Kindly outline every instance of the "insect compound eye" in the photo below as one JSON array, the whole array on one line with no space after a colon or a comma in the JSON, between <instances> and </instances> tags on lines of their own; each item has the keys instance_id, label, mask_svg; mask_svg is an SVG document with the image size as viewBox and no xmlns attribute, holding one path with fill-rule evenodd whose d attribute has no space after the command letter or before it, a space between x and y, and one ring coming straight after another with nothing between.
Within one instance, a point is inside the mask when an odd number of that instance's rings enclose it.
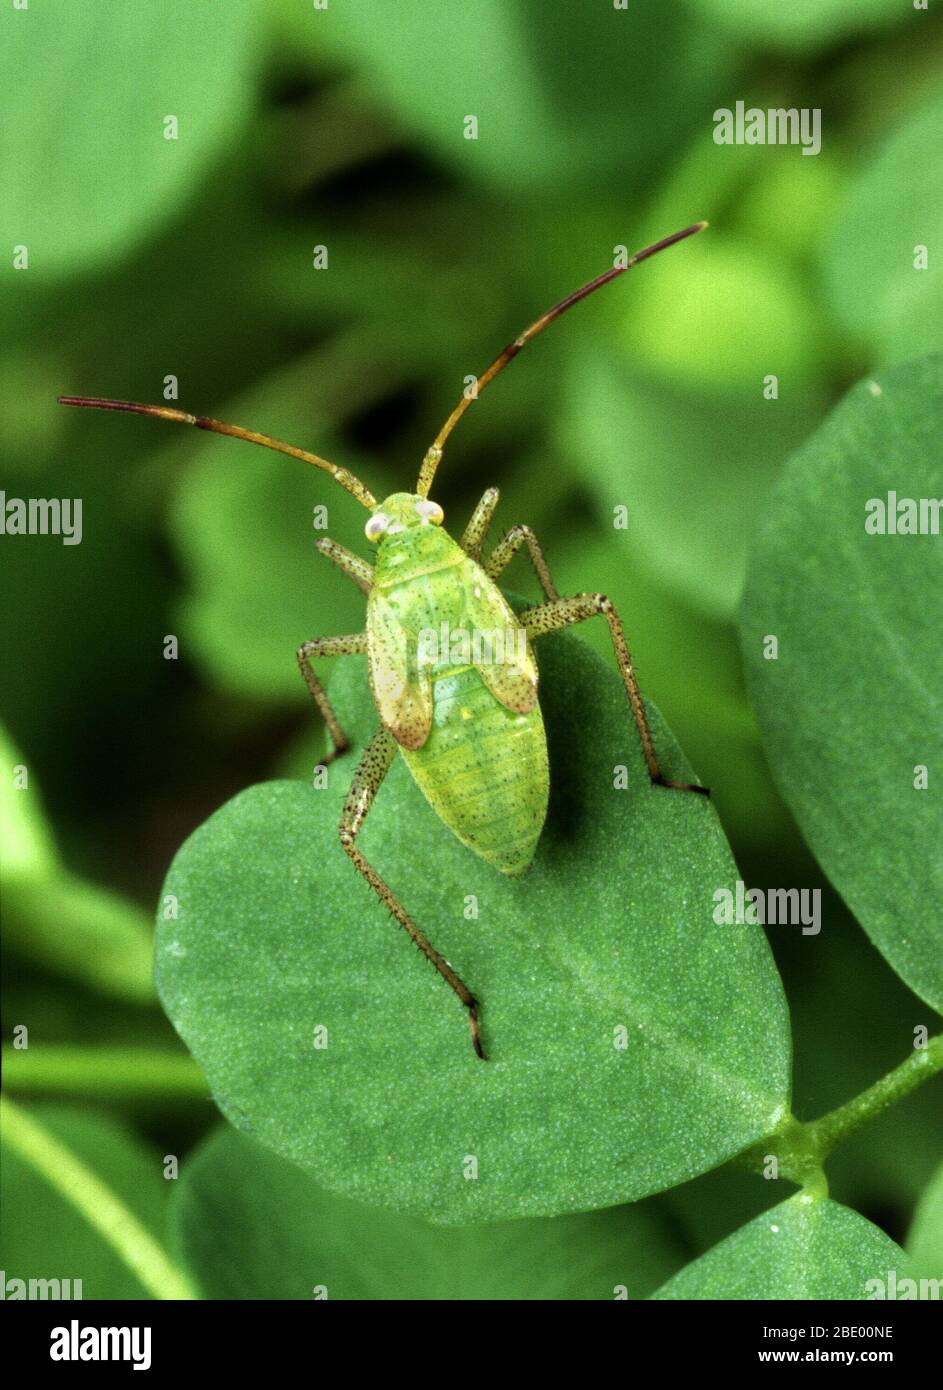
<instances>
[{"instance_id":1,"label":"insect compound eye","mask_svg":"<svg viewBox=\"0 0 943 1390\"><path fill-rule=\"evenodd\" d=\"M383 512L377 512L368 519L365 525L364 530L367 540L373 543L377 542L386 530L389 524L389 519Z\"/></svg>"},{"instance_id":2,"label":"insect compound eye","mask_svg":"<svg viewBox=\"0 0 943 1390\"><path fill-rule=\"evenodd\" d=\"M443 510L439 504L427 499L421 499L416 502L415 507L417 513L422 519L435 525L440 525L444 518Z\"/></svg>"}]
</instances>

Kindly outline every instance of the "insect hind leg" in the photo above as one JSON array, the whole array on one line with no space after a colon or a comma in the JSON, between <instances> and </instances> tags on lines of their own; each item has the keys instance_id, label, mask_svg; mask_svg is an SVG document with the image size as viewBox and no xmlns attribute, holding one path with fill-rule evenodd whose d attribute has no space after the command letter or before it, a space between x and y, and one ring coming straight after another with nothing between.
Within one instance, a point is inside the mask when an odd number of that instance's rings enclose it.
<instances>
[{"instance_id":1,"label":"insect hind leg","mask_svg":"<svg viewBox=\"0 0 943 1390\"><path fill-rule=\"evenodd\" d=\"M530 640L551 633L598 615L604 615L609 627L614 651L632 714L636 724L651 782L656 785L710 796L710 789L700 785L669 780L661 772L644 705L620 618L610 599L599 592L564 598L529 609L520 614L520 620Z\"/></svg>"},{"instance_id":2,"label":"insect hind leg","mask_svg":"<svg viewBox=\"0 0 943 1390\"><path fill-rule=\"evenodd\" d=\"M443 957L434 949L377 871L366 859L356 844L357 835L395 756L397 744L389 731L381 727L374 735L364 752L345 802L339 827L339 835L345 852L385 906L389 909L417 947L432 964L455 993L467 1011L473 1047L478 1058L486 1059L481 1040L477 1001L462 980Z\"/></svg>"}]
</instances>

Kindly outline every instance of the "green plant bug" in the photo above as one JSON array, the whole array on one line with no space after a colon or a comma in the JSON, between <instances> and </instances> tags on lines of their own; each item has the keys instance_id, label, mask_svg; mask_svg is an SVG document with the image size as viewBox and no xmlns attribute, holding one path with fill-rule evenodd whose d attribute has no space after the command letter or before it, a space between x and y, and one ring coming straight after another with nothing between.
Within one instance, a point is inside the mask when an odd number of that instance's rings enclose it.
<instances>
[{"instance_id":1,"label":"green plant bug","mask_svg":"<svg viewBox=\"0 0 943 1390\"><path fill-rule=\"evenodd\" d=\"M101 398L62 396L60 404L144 414L253 442L313 464L328 473L370 512L364 534L377 551L375 565L325 537L316 546L367 595L367 620L364 632L306 640L296 653L302 675L326 723L334 747L325 764L345 752L349 743L311 663L318 658L364 653L380 725L363 754L344 805L338 834L346 854L466 1008L475 1053L484 1060L477 999L450 964L438 953L358 846L357 835L398 750L434 811L462 843L505 875L520 875L531 865L544 824L549 792L547 746L538 697L538 670L531 644L539 637L601 614L605 617L652 784L708 795L703 786L667 781L661 772L621 621L612 603L601 593L559 596L536 536L527 525L512 526L484 562L481 555L498 499L497 489L486 490L458 542L442 528L443 512L428 496L447 440L463 413L518 352L561 314L628 269L708 226L700 221L644 248L557 303L504 349L454 409L423 458L415 493L396 493L381 502L350 472L316 455L262 434L176 409ZM526 546L546 600L516 615L495 582L522 544Z\"/></svg>"}]
</instances>

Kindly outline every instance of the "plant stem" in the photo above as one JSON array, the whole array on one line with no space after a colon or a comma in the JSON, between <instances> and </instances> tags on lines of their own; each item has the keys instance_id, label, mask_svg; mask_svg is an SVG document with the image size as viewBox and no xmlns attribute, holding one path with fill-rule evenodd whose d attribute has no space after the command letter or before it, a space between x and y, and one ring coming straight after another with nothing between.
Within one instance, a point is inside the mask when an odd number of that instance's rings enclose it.
<instances>
[{"instance_id":1,"label":"plant stem","mask_svg":"<svg viewBox=\"0 0 943 1390\"><path fill-rule=\"evenodd\" d=\"M806 1194L816 1199L828 1197L828 1185L822 1166L821 1156L811 1141L808 1128L789 1114L783 1120L777 1129L733 1159L734 1165L767 1176L767 1166L769 1158L776 1158L778 1166L775 1176L784 1178L799 1185Z\"/></svg>"},{"instance_id":2,"label":"plant stem","mask_svg":"<svg viewBox=\"0 0 943 1390\"><path fill-rule=\"evenodd\" d=\"M926 1047L917 1049L900 1065L855 1098L804 1127L813 1147L823 1159L840 1143L865 1123L935 1074L943 1070L943 1033L929 1040Z\"/></svg>"},{"instance_id":3,"label":"plant stem","mask_svg":"<svg viewBox=\"0 0 943 1390\"><path fill-rule=\"evenodd\" d=\"M111 1099L178 1098L207 1099L209 1092L200 1068L189 1056L155 1048L38 1046L23 1050L3 1047L4 1087L9 1091L37 1094L67 1093Z\"/></svg>"},{"instance_id":4,"label":"plant stem","mask_svg":"<svg viewBox=\"0 0 943 1390\"><path fill-rule=\"evenodd\" d=\"M54 1190L75 1209L118 1255L152 1296L159 1299L190 1300L198 1297L186 1277L173 1263L164 1249L116 1194L92 1172L80 1158L14 1102L0 1097L0 1120L4 1142L51 1185Z\"/></svg>"},{"instance_id":5,"label":"plant stem","mask_svg":"<svg viewBox=\"0 0 943 1390\"><path fill-rule=\"evenodd\" d=\"M943 1071L943 1033L929 1040L925 1047L917 1049L899 1066L852 1100L815 1121L802 1123L789 1114L776 1129L732 1160L738 1166L765 1173L768 1156L777 1157L781 1175L800 1185L807 1194L817 1199L828 1195L823 1165L831 1150L865 1123L934 1075Z\"/></svg>"}]
</instances>

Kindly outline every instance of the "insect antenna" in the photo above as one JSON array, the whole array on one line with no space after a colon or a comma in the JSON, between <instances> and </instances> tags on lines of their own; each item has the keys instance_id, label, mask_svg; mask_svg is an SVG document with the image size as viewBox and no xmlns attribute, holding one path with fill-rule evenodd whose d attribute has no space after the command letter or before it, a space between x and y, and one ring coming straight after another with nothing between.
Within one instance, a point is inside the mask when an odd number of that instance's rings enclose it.
<instances>
[{"instance_id":1,"label":"insect antenna","mask_svg":"<svg viewBox=\"0 0 943 1390\"><path fill-rule=\"evenodd\" d=\"M529 326L512 342L508 344L477 381L475 394L463 397L445 422L423 459L416 490L420 496L427 497L446 441L463 414L484 389L520 351L523 347L562 314L601 287L649 257L699 232L708 226L707 221L700 221L668 236L634 254L622 265L612 267L560 301Z\"/></svg>"},{"instance_id":2,"label":"insect antenna","mask_svg":"<svg viewBox=\"0 0 943 1390\"><path fill-rule=\"evenodd\" d=\"M58 403L64 405L135 413L194 426L201 429L232 437L263 446L301 460L329 473L340 485L369 510L376 506L376 500L372 493L350 472L316 455L263 434L219 421L210 417L199 416L168 407L91 397L59 396Z\"/></svg>"}]
</instances>

